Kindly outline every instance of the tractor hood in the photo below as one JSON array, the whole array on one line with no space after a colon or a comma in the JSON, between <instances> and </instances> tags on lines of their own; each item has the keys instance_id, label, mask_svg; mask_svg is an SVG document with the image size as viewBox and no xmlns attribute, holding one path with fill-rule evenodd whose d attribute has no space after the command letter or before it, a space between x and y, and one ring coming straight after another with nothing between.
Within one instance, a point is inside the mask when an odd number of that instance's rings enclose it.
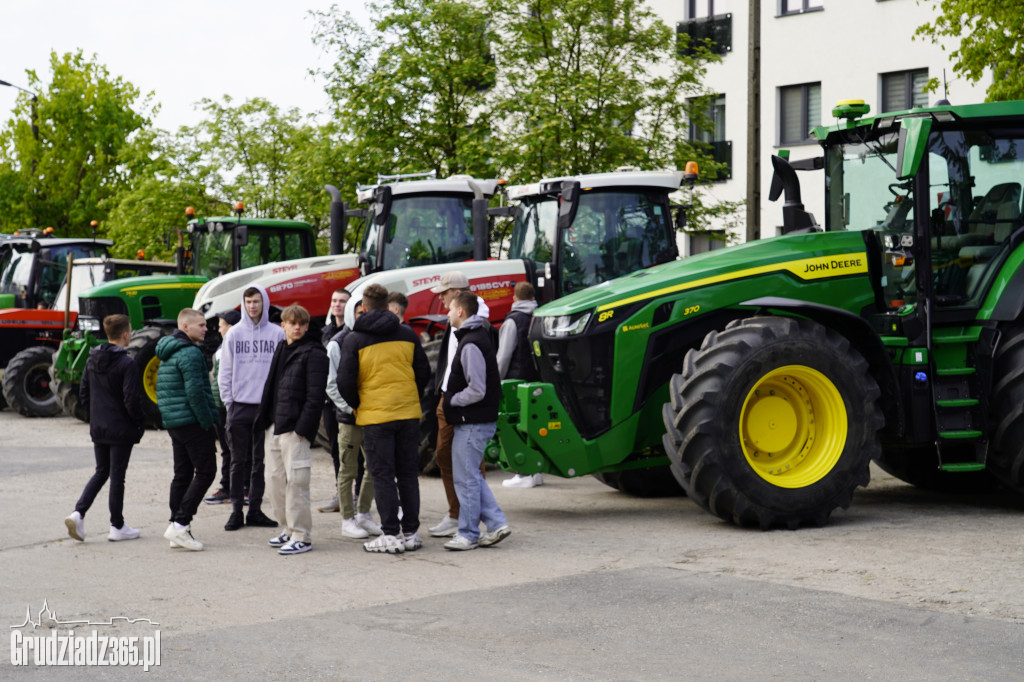
<instances>
[{"instance_id":1,"label":"tractor hood","mask_svg":"<svg viewBox=\"0 0 1024 682\"><path fill-rule=\"evenodd\" d=\"M538 317L571 316L590 311L604 320L609 318L608 312L673 293L701 289L726 282L744 280L762 275L779 274L791 279L796 286L803 282L860 275L862 280L868 271L868 260L863 234L859 232L817 233L791 235L750 242L654 267L580 291L538 308L534 315ZM760 293L752 287L748 298L756 298Z\"/></svg>"}]
</instances>

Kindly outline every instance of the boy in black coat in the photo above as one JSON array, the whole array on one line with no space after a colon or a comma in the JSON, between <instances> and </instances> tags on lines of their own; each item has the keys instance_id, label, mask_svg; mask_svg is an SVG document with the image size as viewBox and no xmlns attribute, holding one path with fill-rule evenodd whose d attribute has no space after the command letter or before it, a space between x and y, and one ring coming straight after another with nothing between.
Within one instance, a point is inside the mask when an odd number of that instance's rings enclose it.
<instances>
[{"instance_id":1,"label":"boy in black coat","mask_svg":"<svg viewBox=\"0 0 1024 682\"><path fill-rule=\"evenodd\" d=\"M326 394L326 380L328 372L328 356L317 335L308 334L310 315L304 307L293 303L282 312L281 325L285 333L285 343L279 344L273 356L263 394L254 424L257 438L261 430L265 430L265 473L267 484L266 492L275 516L284 520L284 531L268 542L284 556L311 551L310 475L312 463L311 444L316 438Z\"/></svg>"},{"instance_id":2,"label":"boy in black coat","mask_svg":"<svg viewBox=\"0 0 1024 682\"><path fill-rule=\"evenodd\" d=\"M139 531L126 524L122 514L126 471L133 445L139 442L144 432L144 418L140 375L137 364L126 352L131 336L130 320L125 314L107 316L102 323L108 340L90 352L80 388L80 401L90 416L90 434L94 444L96 471L86 485L72 513L65 520L69 535L76 540L84 541L84 517L103 485L110 479L109 506L111 521L108 541L130 540L139 537Z\"/></svg>"}]
</instances>

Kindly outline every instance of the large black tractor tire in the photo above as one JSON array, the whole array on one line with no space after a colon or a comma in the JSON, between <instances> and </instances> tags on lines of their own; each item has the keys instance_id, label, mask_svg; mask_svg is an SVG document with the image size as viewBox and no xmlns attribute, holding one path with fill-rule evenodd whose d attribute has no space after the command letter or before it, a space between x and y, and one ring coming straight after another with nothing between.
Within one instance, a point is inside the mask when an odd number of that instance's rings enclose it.
<instances>
[{"instance_id":1,"label":"large black tractor tire","mask_svg":"<svg viewBox=\"0 0 1024 682\"><path fill-rule=\"evenodd\" d=\"M44 346L34 346L21 351L10 360L4 372L2 391L5 399L12 409L27 417L52 417L61 414L62 408L51 386L50 369L52 362L53 348Z\"/></svg>"},{"instance_id":2,"label":"large black tractor tire","mask_svg":"<svg viewBox=\"0 0 1024 682\"><path fill-rule=\"evenodd\" d=\"M151 428L161 428L162 422L157 404L156 391L156 380L160 361L156 356L156 345L162 337L173 332L171 328L159 327L146 327L133 332L127 351L138 365L143 387L143 410L147 426Z\"/></svg>"},{"instance_id":3,"label":"large black tractor tire","mask_svg":"<svg viewBox=\"0 0 1024 682\"><path fill-rule=\"evenodd\" d=\"M994 356L993 375L996 379L993 387L990 406L994 431L991 438L988 459L988 469L1000 480L1019 493L1024 493L1024 327L1018 326L1004 331Z\"/></svg>"},{"instance_id":4,"label":"large black tractor tire","mask_svg":"<svg viewBox=\"0 0 1024 682\"><path fill-rule=\"evenodd\" d=\"M51 388L56 396L64 415L74 417L88 424L89 418L88 412L80 402L79 393L80 385L61 381L56 375L55 369L60 349L53 351L50 371Z\"/></svg>"},{"instance_id":5,"label":"large black tractor tire","mask_svg":"<svg viewBox=\"0 0 1024 682\"><path fill-rule=\"evenodd\" d=\"M593 474L594 478L612 488L635 497L646 498L682 496L684 492L668 466L661 466L652 468L628 470L619 472L607 472Z\"/></svg>"},{"instance_id":6,"label":"large black tractor tire","mask_svg":"<svg viewBox=\"0 0 1024 682\"><path fill-rule=\"evenodd\" d=\"M418 450L421 474L435 476L440 476L440 470L437 464L435 449L438 431L438 425L435 413L437 405L437 396L430 392L426 395L421 397L421 406L422 418L420 424L420 440ZM431 337L425 333L421 333L421 344L427 357L432 374L435 372L445 329ZM427 384L432 386L433 380L440 381L440 377L432 377L432 381Z\"/></svg>"},{"instance_id":7,"label":"large black tractor tire","mask_svg":"<svg viewBox=\"0 0 1024 682\"><path fill-rule=\"evenodd\" d=\"M870 376L866 360L840 335L810 320L766 316L737 320L721 331L707 334L700 349L686 354L681 373L672 377L669 402L662 408L667 434L662 438L674 474L691 500L717 516L742 526L798 528L805 525L822 526L837 507L848 508L855 488L870 483L869 462L881 452L877 433L883 424L877 383Z\"/></svg>"}]
</instances>

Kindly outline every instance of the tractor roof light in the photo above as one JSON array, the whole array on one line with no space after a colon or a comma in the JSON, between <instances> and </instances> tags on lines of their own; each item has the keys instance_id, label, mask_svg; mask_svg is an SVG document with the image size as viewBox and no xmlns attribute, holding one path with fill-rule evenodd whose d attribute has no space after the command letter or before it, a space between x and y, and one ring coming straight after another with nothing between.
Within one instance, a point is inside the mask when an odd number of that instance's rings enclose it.
<instances>
[{"instance_id":1,"label":"tractor roof light","mask_svg":"<svg viewBox=\"0 0 1024 682\"><path fill-rule=\"evenodd\" d=\"M831 111L835 118L853 120L867 115L870 110L870 106L864 100L856 99L840 100Z\"/></svg>"},{"instance_id":2,"label":"tractor roof light","mask_svg":"<svg viewBox=\"0 0 1024 682\"><path fill-rule=\"evenodd\" d=\"M239 217L241 216L245 209L244 203L241 201L239 201L234 204L234 213Z\"/></svg>"},{"instance_id":3,"label":"tractor roof light","mask_svg":"<svg viewBox=\"0 0 1024 682\"><path fill-rule=\"evenodd\" d=\"M187 219L191 219L195 218L195 211L194 207L190 206L188 206L185 210L185 214Z\"/></svg>"},{"instance_id":4,"label":"tractor roof light","mask_svg":"<svg viewBox=\"0 0 1024 682\"><path fill-rule=\"evenodd\" d=\"M699 176L699 170L697 162L693 161L688 161L685 165L683 180L691 184L691 185L696 182Z\"/></svg>"}]
</instances>

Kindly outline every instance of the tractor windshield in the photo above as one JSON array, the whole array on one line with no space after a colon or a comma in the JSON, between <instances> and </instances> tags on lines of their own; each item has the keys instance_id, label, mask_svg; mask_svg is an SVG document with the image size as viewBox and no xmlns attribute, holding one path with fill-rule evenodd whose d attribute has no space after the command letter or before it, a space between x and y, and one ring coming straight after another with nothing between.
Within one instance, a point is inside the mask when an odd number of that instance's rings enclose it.
<instances>
[{"instance_id":1,"label":"tractor windshield","mask_svg":"<svg viewBox=\"0 0 1024 682\"><path fill-rule=\"evenodd\" d=\"M395 196L392 202L383 244L383 259L378 259L378 249L381 244L381 228L374 220L368 220L363 236L361 251L373 265L380 263L384 270L424 265L452 263L473 259L472 200L469 196L449 195L421 195Z\"/></svg>"},{"instance_id":2,"label":"tractor windshield","mask_svg":"<svg viewBox=\"0 0 1024 682\"><path fill-rule=\"evenodd\" d=\"M910 183L901 183L897 180L896 165L898 133L894 131L872 139L861 139L829 147L826 152L826 222L828 231L859 230L874 228L890 229L899 232L913 230L913 202L909 201Z\"/></svg>"},{"instance_id":3,"label":"tractor windshield","mask_svg":"<svg viewBox=\"0 0 1024 682\"><path fill-rule=\"evenodd\" d=\"M211 279L225 273L264 264L308 257L314 254L306 252L303 245L303 233L298 230L293 230L248 226L246 242L239 250L239 263L235 263L234 240L234 225L229 223L227 227L217 228L220 223L210 223L208 231L196 231L193 235L192 247L195 266L194 274L201 275Z\"/></svg>"},{"instance_id":4,"label":"tractor windshield","mask_svg":"<svg viewBox=\"0 0 1024 682\"><path fill-rule=\"evenodd\" d=\"M657 198L642 192L616 191L601 192L594 191L580 193L579 204L572 227L562 233L560 243L561 249L562 293L569 293L601 283L671 259L672 253L666 208Z\"/></svg>"},{"instance_id":5,"label":"tractor windshield","mask_svg":"<svg viewBox=\"0 0 1024 682\"><path fill-rule=\"evenodd\" d=\"M551 262L556 239L558 206L557 195L540 195L522 201L513 225L508 250L508 258L513 259L524 259L541 264Z\"/></svg>"}]
</instances>

